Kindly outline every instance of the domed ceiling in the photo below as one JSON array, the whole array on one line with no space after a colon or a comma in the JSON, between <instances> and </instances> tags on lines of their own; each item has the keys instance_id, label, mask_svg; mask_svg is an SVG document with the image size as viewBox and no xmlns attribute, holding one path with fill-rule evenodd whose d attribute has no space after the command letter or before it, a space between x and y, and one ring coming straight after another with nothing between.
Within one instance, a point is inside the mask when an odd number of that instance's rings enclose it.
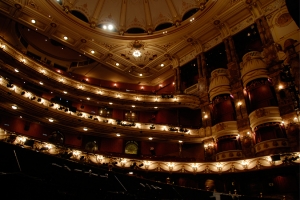
<instances>
[{"instance_id":1,"label":"domed ceiling","mask_svg":"<svg viewBox=\"0 0 300 200\"><path fill-rule=\"evenodd\" d=\"M62 60L59 64L65 67L67 72L80 74L85 76L114 81L148 85L157 85L174 75L174 68L179 67L192 60L199 54L222 42L223 38L228 37L255 21L249 8L253 1L225 0L120 0L47 0L42 1L34 0L27 1L0 1L1 14L12 19L21 25L15 26L6 19L1 28L6 30L18 27L20 33L29 46L26 48L22 47L24 52L29 51L40 52L41 59L49 59L53 56L55 62ZM45 45L46 40L60 45L51 48ZM6 32L5 39L7 40L14 36ZM87 59L97 61L83 65ZM267 0L261 0L262 4L267 4ZM37 32L36 34L30 33L27 29ZM16 40L11 39L10 43L16 43ZM63 54L65 59L59 58ZM62 46L64 51L60 53Z\"/></svg>"}]
</instances>

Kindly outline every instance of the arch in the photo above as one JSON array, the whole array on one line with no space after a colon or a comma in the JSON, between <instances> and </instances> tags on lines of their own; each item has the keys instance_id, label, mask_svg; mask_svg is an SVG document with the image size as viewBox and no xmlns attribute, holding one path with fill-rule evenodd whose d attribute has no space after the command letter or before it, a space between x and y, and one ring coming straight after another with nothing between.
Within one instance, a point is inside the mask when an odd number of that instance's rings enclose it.
<instances>
[{"instance_id":1,"label":"arch","mask_svg":"<svg viewBox=\"0 0 300 200\"><path fill-rule=\"evenodd\" d=\"M84 14L81 12L77 10L72 10L69 12L77 18L85 22L89 23L88 17Z\"/></svg>"},{"instance_id":2,"label":"arch","mask_svg":"<svg viewBox=\"0 0 300 200\"><path fill-rule=\"evenodd\" d=\"M199 8L193 8L189 10L182 16L182 21L183 21L194 15L195 13L199 11Z\"/></svg>"},{"instance_id":3,"label":"arch","mask_svg":"<svg viewBox=\"0 0 300 200\"><path fill-rule=\"evenodd\" d=\"M168 23L162 23L158 25L155 27L155 31L158 31L166 29L171 27L174 25L170 22L166 22Z\"/></svg>"}]
</instances>

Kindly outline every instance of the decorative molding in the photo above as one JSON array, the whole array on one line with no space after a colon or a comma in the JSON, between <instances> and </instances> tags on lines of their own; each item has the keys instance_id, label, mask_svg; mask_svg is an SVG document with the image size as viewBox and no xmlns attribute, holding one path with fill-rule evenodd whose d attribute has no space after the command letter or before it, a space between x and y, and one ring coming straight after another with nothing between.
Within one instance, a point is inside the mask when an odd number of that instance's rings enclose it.
<instances>
[{"instance_id":1,"label":"decorative molding","mask_svg":"<svg viewBox=\"0 0 300 200\"><path fill-rule=\"evenodd\" d=\"M224 151L216 154L216 161L220 161L233 160L237 160L242 158L243 156L242 150L231 150L227 151Z\"/></svg>"},{"instance_id":2,"label":"decorative molding","mask_svg":"<svg viewBox=\"0 0 300 200\"><path fill-rule=\"evenodd\" d=\"M284 138L279 138L277 139L273 139L265 141L259 143L254 146L256 154L257 153L259 153L270 149L279 148L288 148L289 146L289 144L288 139Z\"/></svg>"},{"instance_id":3,"label":"decorative molding","mask_svg":"<svg viewBox=\"0 0 300 200\"><path fill-rule=\"evenodd\" d=\"M280 116L279 108L277 107L263 107L265 108L261 108L254 111L249 114L250 126L252 129L253 130L258 126L265 123L273 122L277 122L281 123L282 122L282 118Z\"/></svg>"},{"instance_id":4,"label":"decorative molding","mask_svg":"<svg viewBox=\"0 0 300 200\"><path fill-rule=\"evenodd\" d=\"M285 0L277 0L272 3L268 5L262 9L264 14L264 15L268 15L276 10L281 8L281 6L285 4Z\"/></svg>"},{"instance_id":5,"label":"decorative molding","mask_svg":"<svg viewBox=\"0 0 300 200\"><path fill-rule=\"evenodd\" d=\"M135 162L136 164L135 168L140 170L151 171L179 173L200 173L198 174L212 173L216 174L223 173L231 173L233 172L238 173L247 170L259 170L284 165L284 157L278 161L272 161L271 156L264 156L247 159L241 159L243 154L242 154L241 150L236 150L218 153L219 158L217 162L185 162L167 161L147 160L147 158L141 159L135 159L123 157L116 157L109 155L85 152L77 149L68 148L68 152L71 156L70 159L75 162L92 164L96 166L103 166L104 162L108 164L108 169L117 168L132 169L132 163ZM15 145L21 146L29 150L38 151L42 154L49 154L54 156L58 156L65 151L65 147L58 146L45 142L13 133L0 129L0 140L9 142ZM300 152L288 152L293 157L297 158L291 162L300 164ZM35 141L32 147L24 145L26 139ZM224 158L237 158L241 160L219 162ZM15 135L16 139L13 141L9 141L9 135ZM285 145L285 141L284 140L278 141L281 145ZM82 160L82 156L85 158ZM40 149L44 148L44 150Z\"/></svg>"},{"instance_id":6,"label":"decorative molding","mask_svg":"<svg viewBox=\"0 0 300 200\"><path fill-rule=\"evenodd\" d=\"M180 66L182 66L192 60L197 56L196 51L197 50L194 50L188 54L184 55L186 56L181 57L179 62L180 64Z\"/></svg>"},{"instance_id":7,"label":"decorative molding","mask_svg":"<svg viewBox=\"0 0 300 200\"><path fill-rule=\"evenodd\" d=\"M207 51L217 45L221 43L223 40L221 36L222 35L218 35L218 36L203 44L203 51Z\"/></svg>"},{"instance_id":8,"label":"decorative molding","mask_svg":"<svg viewBox=\"0 0 300 200\"><path fill-rule=\"evenodd\" d=\"M234 26L230 28L231 35L233 35L239 32L250 25L254 23L254 20L253 16L251 16L249 17L244 20L240 22Z\"/></svg>"},{"instance_id":9,"label":"decorative molding","mask_svg":"<svg viewBox=\"0 0 300 200\"><path fill-rule=\"evenodd\" d=\"M212 136L216 139L222 136L230 135L234 135L238 136L239 132L237 128L237 122L235 121L225 121L227 122L222 122L217 124L212 127L211 128L212 132Z\"/></svg>"}]
</instances>

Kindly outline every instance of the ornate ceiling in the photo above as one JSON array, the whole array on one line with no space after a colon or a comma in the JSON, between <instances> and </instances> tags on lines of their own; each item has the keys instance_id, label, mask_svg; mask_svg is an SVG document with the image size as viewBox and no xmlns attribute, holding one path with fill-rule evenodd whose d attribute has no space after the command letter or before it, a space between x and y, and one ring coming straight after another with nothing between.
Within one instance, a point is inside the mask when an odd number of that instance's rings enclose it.
<instances>
[{"instance_id":1,"label":"ornate ceiling","mask_svg":"<svg viewBox=\"0 0 300 200\"><path fill-rule=\"evenodd\" d=\"M40 52L42 59L49 59L53 62L58 62L70 72L112 81L148 85L157 85L174 74L173 68L183 65L193 59L200 53L208 50L221 42L225 38L238 32L253 23L255 19L264 13L271 12L274 6L280 5L280 1L264 0L257 1L231 0L122 0L115 1L103 0L96 1L86 0L47 0L43 1L33 0L21 0L17 1L3 0L0 3L0 13L10 18L1 17L1 21L5 22L1 26L1 36L13 44L18 45L22 51ZM9 18L23 25L17 26L19 32L29 45L26 50L16 39L17 34L10 34L15 27ZM88 65L79 64L88 58L98 61ZM111 24L114 30L103 29L103 25L107 26ZM141 55L136 57L132 54L137 49ZM56 41L56 45L49 45L49 41ZM71 65L71 60L79 63ZM34 18L35 23L31 23Z\"/></svg>"}]
</instances>

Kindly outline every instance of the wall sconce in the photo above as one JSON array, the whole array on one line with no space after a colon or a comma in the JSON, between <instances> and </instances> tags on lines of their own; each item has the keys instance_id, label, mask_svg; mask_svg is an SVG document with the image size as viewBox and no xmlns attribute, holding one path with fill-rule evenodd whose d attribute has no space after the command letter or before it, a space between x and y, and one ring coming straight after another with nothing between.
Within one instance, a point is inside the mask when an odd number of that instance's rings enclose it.
<instances>
[{"instance_id":1,"label":"wall sconce","mask_svg":"<svg viewBox=\"0 0 300 200\"><path fill-rule=\"evenodd\" d=\"M101 165L103 158L103 156L101 155L97 155L96 158L96 159Z\"/></svg>"},{"instance_id":2,"label":"wall sconce","mask_svg":"<svg viewBox=\"0 0 300 200\"><path fill-rule=\"evenodd\" d=\"M1 46L2 51L3 50L4 50L6 46L3 44Z\"/></svg>"},{"instance_id":3,"label":"wall sconce","mask_svg":"<svg viewBox=\"0 0 300 200\"><path fill-rule=\"evenodd\" d=\"M77 157L82 153L80 151L74 150L72 153L75 158L79 158Z\"/></svg>"},{"instance_id":4,"label":"wall sconce","mask_svg":"<svg viewBox=\"0 0 300 200\"><path fill-rule=\"evenodd\" d=\"M241 118L243 118L242 109L241 111L242 102L240 100L237 104L239 107Z\"/></svg>"},{"instance_id":5,"label":"wall sconce","mask_svg":"<svg viewBox=\"0 0 300 200\"><path fill-rule=\"evenodd\" d=\"M213 147L213 144L209 143L210 144L205 144L204 146L205 150L209 149Z\"/></svg>"},{"instance_id":6,"label":"wall sconce","mask_svg":"<svg viewBox=\"0 0 300 200\"><path fill-rule=\"evenodd\" d=\"M274 162L270 156L268 156L267 159L268 162L269 160L270 165L275 165L275 160Z\"/></svg>"},{"instance_id":7,"label":"wall sconce","mask_svg":"<svg viewBox=\"0 0 300 200\"><path fill-rule=\"evenodd\" d=\"M192 167L194 172L197 172L198 164L194 163L193 162Z\"/></svg>"},{"instance_id":8,"label":"wall sconce","mask_svg":"<svg viewBox=\"0 0 300 200\"><path fill-rule=\"evenodd\" d=\"M148 170L150 165L151 165L151 162L149 161L144 161L144 165L146 170Z\"/></svg>"},{"instance_id":9,"label":"wall sconce","mask_svg":"<svg viewBox=\"0 0 300 200\"><path fill-rule=\"evenodd\" d=\"M124 167L127 161L127 159L123 158L122 158L120 162L122 167Z\"/></svg>"},{"instance_id":10,"label":"wall sconce","mask_svg":"<svg viewBox=\"0 0 300 200\"><path fill-rule=\"evenodd\" d=\"M172 171L174 166L174 163L169 163L167 164L169 168L169 171Z\"/></svg>"},{"instance_id":11,"label":"wall sconce","mask_svg":"<svg viewBox=\"0 0 300 200\"><path fill-rule=\"evenodd\" d=\"M19 137L18 139L20 144L23 145L24 145L25 141L26 143L27 138L25 137Z\"/></svg>"},{"instance_id":12,"label":"wall sconce","mask_svg":"<svg viewBox=\"0 0 300 200\"><path fill-rule=\"evenodd\" d=\"M247 169L248 167L249 161L243 160L241 164L242 164L244 169Z\"/></svg>"},{"instance_id":13,"label":"wall sconce","mask_svg":"<svg viewBox=\"0 0 300 200\"><path fill-rule=\"evenodd\" d=\"M223 171L222 170L222 168L223 164L221 163L217 163L216 166L219 172Z\"/></svg>"}]
</instances>

